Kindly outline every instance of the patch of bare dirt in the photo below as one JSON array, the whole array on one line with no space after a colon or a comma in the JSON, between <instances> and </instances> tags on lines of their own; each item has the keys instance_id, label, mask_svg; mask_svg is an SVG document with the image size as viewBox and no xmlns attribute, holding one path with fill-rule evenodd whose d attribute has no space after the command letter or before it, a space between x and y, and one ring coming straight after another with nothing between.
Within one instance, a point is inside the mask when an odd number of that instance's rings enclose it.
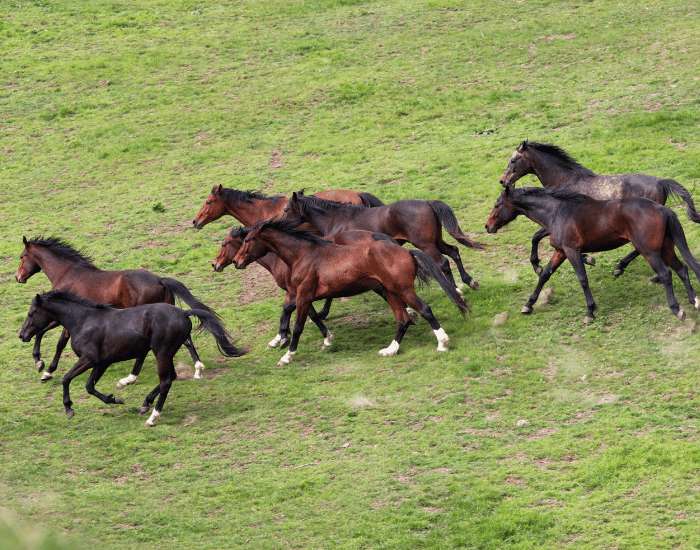
<instances>
[{"instance_id":1,"label":"patch of bare dirt","mask_svg":"<svg viewBox=\"0 0 700 550\"><path fill-rule=\"evenodd\" d=\"M243 290L239 297L239 305L245 305L267 299L280 297L282 291L278 287L270 273L257 263L252 263L241 273L241 281L243 284Z\"/></svg>"}]
</instances>

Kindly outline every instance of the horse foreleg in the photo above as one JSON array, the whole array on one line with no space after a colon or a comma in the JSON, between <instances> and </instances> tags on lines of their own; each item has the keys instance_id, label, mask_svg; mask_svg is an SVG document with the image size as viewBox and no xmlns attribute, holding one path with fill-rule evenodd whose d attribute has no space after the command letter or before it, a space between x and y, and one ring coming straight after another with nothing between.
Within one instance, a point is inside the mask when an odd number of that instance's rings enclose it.
<instances>
[{"instance_id":1,"label":"horse foreleg","mask_svg":"<svg viewBox=\"0 0 700 550\"><path fill-rule=\"evenodd\" d=\"M45 364L41 357L41 353L40 348L42 339L45 334L49 331L61 325L59 323L54 321L49 324L44 330L39 332L35 337L35 342L33 348L32 355L35 362L35 368L40 372L45 366Z\"/></svg>"},{"instance_id":2,"label":"horse foreleg","mask_svg":"<svg viewBox=\"0 0 700 550\"><path fill-rule=\"evenodd\" d=\"M329 298L325 300L323 308L318 312L318 318L321 320L326 320L327 317L329 313L330 307L332 302L332 298Z\"/></svg>"},{"instance_id":3,"label":"horse foreleg","mask_svg":"<svg viewBox=\"0 0 700 550\"><path fill-rule=\"evenodd\" d=\"M296 354L299 340L304 328L304 325L306 321L311 303L306 301L300 301L297 295L297 312L296 319L289 348L286 354L282 357L278 363L278 366L284 366L289 364Z\"/></svg>"},{"instance_id":4,"label":"horse foreleg","mask_svg":"<svg viewBox=\"0 0 700 550\"><path fill-rule=\"evenodd\" d=\"M640 255L640 254L637 250L633 250L632 252L620 260L617 265L615 269L613 274L616 278L623 274L625 270L632 261ZM653 282L659 282L658 280Z\"/></svg>"},{"instance_id":5,"label":"horse foreleg","mask_svg":"<svg viewBox=\"0 0 700 550\"><path fill-rule=\"evenodd\" d=\"M46 381L52 378L53 374L52 374L57 368L60 357L68 342L70 337L68 332L64 326L57 342L56 351L53 359L47 370L43 374L40 381Z\"/></svg>"},{"instance_id":6,"label":"horse foreleg","mask_svg":"<svg viewBox=\"0 0 700 550\"><path fill-rule=\"evenodd\" d=\"M537 275L541 275L543 269L540 265L540 261L538 255L538 247L541 240L545 237L549 235L548 231L544 229L539 229L533 236L531 242L531 247L530 262L534 270Z\"/></svg>"},{"instance_id":7,"label":"horse foreleg","mask_svg":"<svg viewBox=\"0 0 700 550\"><path fill-rule=\"evenodd\" d=\"M146 355L145 357L137 358L135 361L131 374L126 377L119 380L117 384L117 388L122 388L128 385L135 383L145 360Z\"/></svg>"},{"instance_id":8,"label":"horse foreleg","mask_svg":"<svg viewBox=\"0 0 700 550\"><path fill-rule=\"evenodd\" d=\"M387 291L385 291L385 298L394 313L397 323L397 332L393 340L389 346L379 351L379 356L384 357L394 356L398 353L400 344L405 334L410 323L406 308L406 304L402 298L397 295Z\"/></svg>"},{"instance_id":9,"label":"horse foreleg","mask_svg":"<svg viewBox=\"0 0 700 550\"><path fill-rule=\"evenodd\" d=\"M282 313L280 319L280 325L277 336L267 344L267 349L272 349L278 347L283 348L289 345L289 326L292 312L296 309L296 300L288 294L288 298L284 305L283 304Z\"/></svg>"},{"instance_id":10,"label":"horse foreleg","mask_svg":"<svg viewBox=\"0 0 700 550\"><path fill-rule=\"evenodd\" d=\"M439 247L440 252L449 256L454 262L460 274L461 280L471 288L474 290L479 290L479 283L468 274L463 265L458 247L442 242Z\"/></svg>"},{"instance_id":11,"label":"horse foreleg","mask_svg":"<svg viewBox=\"0 0 700 550\"><path fill-rule=\"evenodd\" d=\"M536 302L543 287L549 279L554 271L561 265L566 258L566 255L561 250L555 250L550 261L540 275L535 289L523 308L522 308L521 313L526 314L532 314L534 302Z\"/></svg>"},{"instance_id":12,"label":"horse foreleg","mask_svg":"<svg viewBox=\"0 0 700 550\"><path fill-rule=\"evenodd\" d=\"M72 402L70 398L69 391L70 382L76 377L95 365L86 355L83 355L63 378L62 380L63 390L63 402L68 419L72 418L74 414L72 407Z\"/></svg>"},{"instance_id":13,"label":"horse foreleg","mask_svg":"<svg viewBox=\"0 0 700 550\"><path fill-rule=\"evenodd\" d=\"M690 303L693 304L696 309L700 309L700 300L697 296L690 282L688 266L683 263L674 253L670 266L677 274L684 284L688 297Z\"/></svg>"},{"instance_id":14,"label":"horse foreleg","mask_svg":"<svg viewBox=\"0 0 700 550\"><path fill-rule=\"evenodd\" d=\"M107 368L112 363L100 363L93 368L86 383L86 389L89 394L96 397L107 404L124 404L123 398L118 397L114 397L113 394L106 395L96 390L95 387L96 383L100 380Z\"/></svg>"}]
</instances>

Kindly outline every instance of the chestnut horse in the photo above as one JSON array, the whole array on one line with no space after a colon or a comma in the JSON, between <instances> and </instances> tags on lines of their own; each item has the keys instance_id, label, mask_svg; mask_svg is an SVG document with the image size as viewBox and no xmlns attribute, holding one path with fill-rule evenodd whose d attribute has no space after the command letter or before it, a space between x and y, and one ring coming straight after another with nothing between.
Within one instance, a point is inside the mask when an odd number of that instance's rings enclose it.
<instances>
[{"instance_id":1,"label":"chestnut horse","mask_svg":"<svg viewBox=\"0 0 700 550\"><path fill-rule=\"evenodd\" d=\"M540 188L526 187L517 189L508 184L498 200L486 224L487 232L494 233L521 213L538 224L550 235L550 243L555 249L552 259L542 272L535 290L523 308L521 313L530 314L542 288L556 269L568 258L575 271L585 294L588 309L585 322L592 322L597 307L590 292L586 273L580 253L613 250L631 241L637 252L647 260L665 287L668 303L672 313L683 321L685 315L674 295L670 266L683 281L690 303L700 309L700 302L690 283L687 266L680 261L674 250L674 244L700 281L700 266L689 250L683 229L676 215L671 209L644 198L621 199L602 201L567 191L551 191Z\"/></svg>"},{"instance_id":2,"label":"chestnut horse","mask_svg":"<svg viewBox=\"0 0 700 550\"><path fill-rule=\"evenodd\" d=\"M117 310L101 304L96 304L66 291L53 290L34 298L19 335L25 343L52 323L59 323L69 331L71 338L71 347L79 358L73 367L63 378L63 402L69 420L74 414L68 388L72 379L89 369L93 370L86 383L87 392L108 404L124 404L121 398L103 394L94 388L109 365L119 361L143 358L152 350L157 362L159 384L148 394L143 403L141 413L146 414L158 394L159 400L146 424L152 427L160 415L171 385L177 377L172 359L182 345L191 338L192 324L189 318L196 317L203 327L213 335L222 354L228 357L238 357L245 353L233 344L224 326L211 311L194 309L185 311L166 303L155 303Z\"/></svg>"},{"instance_id":3,"label":"chestnut horse","mask_svg":"<svg viewBox=\"0 0 700 550\"><path fill-rule=\"evenodd\" d=\"M443 255L444 253L453 259L459 271L462 281L476 291L480 285L464 269L457 246L447 244L442 237L442 227L460 243L470 248L481 249L488 245L468 239L461 230L453 211L447 203L437 200L401 200L388 205L372 208L364 208L354 205L347 205L310 196L305 196L294 193L285 209L284 218L309 223L325 235L352 230L362 230L386 234L400 244L409 242L432 257L447 278L454 284L454 278L451 271L449 262Z\"/></svg>"},{"instance_id":4,"label":"chestnut horse","mask_svg":"<svg viewBox=\"0 0 700 550\"><path fill-rule=\"evenodd\" d=\"M250 228L239 227L231 230L224 240L221 247L212 264L214 271L219 272L232 263L246 236L250 232ZM288 289L290 285L290 270L286 263L276 254L270 252L255 260L272 275L278 287L286 292L284 305L287 305L293 299ZM369 243L375 240L389 240L394 241L385 235L363 231L347 231L328 237L334 244L341 245ZM290 343L289 330L291 311L292 306L283 309L278 334L267 345L268 349L279 347L283 349ZM312 304L309 309L309 317L320 329L319 320L325 320L332 299L325 302L324 309L320 312L316 312ZM333 335L329 332L329 336L325 337L324 347L328 347L332 341ZM377 292L380 296L385 297L379 288Z\"/></svg>"},{"instance_id":5,"label":"chestnut horse","mask_svg":"<svg viewBox=\"0 0 700 550\"><path fill-rule=\"evenodd\" d=\"M209 223L226 215L231 215L246 226L250 227L260 221L266 220L281 215L289 199L280 195L269 197L258 193L225 188L220 185L214 187L192 222L195 229L200 229ZM370 193L359 193L347 190L327 190L311 195L338 202L361 205L368 207L383 206L383 202Z\"/></svg>"},{"instance_id":6,"label":"chestnut horse","mask_svg":"<svg viewBox=\"0 0 700 550\"><path fill-rule=\"evenodd\" d=\"M511 156L508 166L501 177L500 183L504 185L513 184L524 175L534 174L545 188L552 190L565 190L583 194L599 200L622 199L637 197L649 199L664 206L670 194L676 195L685 201L687 213L692 222L700 223L700 213L697 212L691 195L684 187L674 180L641 174L600 175L583 166L562 149L554 145L523 141ZM530 261L536 273L540 274L542 269L539 264L538 243L548 234L542 229L533 235ZM620 276L631 261L640 254L634 251L619 262L614 272L615 277Z\"/></svg>"},{"instance_id":7,"label":"chestnut horse","mask_svg":"<svg viewBox=\"0 0 700 550\"><path fill-rule=\"evenodd\" d=\"M426 281L428 276L435 278L448 296L464 315L468 307L452 283L446 279L435 262L426 254L420 251L405 249L389 241L375 241L359 245L336 245L299 226L297 222L274 219L258 224L251 228L233 261L234 267L241 269L269 252L273 252L287 264L290 270L288 291L295 297L297 315L289 350L277 364L281 366L290 363L296 353L299 340L312 302L321 298L351 296L381 288L396 318L398 327L396 335L390 346L380 351L379 356L391 356L397 353L402 339L410 323L406 308L406 304L418 311L428 322L438 340L438 351L446 351L449 338L433 315L430 307L417 296L414 289L415 277ZM320 328L325 337L327 330L321 322ZM291 307L291 302L284 307Z\"/></svg>"},{"instance_id":8,"label":"chestnut horse","mask_svg":"<svg viewBox=\"0 0 700 550\"><path fill-rule=\"evenodd\" d=\"M20 264L14 278L20 283L25 283L33 274L43 271L51 282L53 290L66 290L90 300L117 308L126 308L150 303L165 302L173 305L177 297L194 309L212 311L207 306L193 296L186 286L177 280L158 276L146 270L102 270L96 267L90 258L60 238L35 239L28 241L25 236L23 242L25 247L20 256ZM42 377L43 381L50 379L57 367L60 356L69 339L69 332L64 328L58 342L55 357ZM195 379L200 379L204 367L191 340L187 339L184 343L195 363ZM135 383L146 355L136 360L131 375L118 381L120 387ZM44 331L37 334L33 351L36 367L40 372L44 367L44 362L41 358L40 347ZM54 328L58 324L52 324L47 330Z\"/></svg>"}]
</instances>

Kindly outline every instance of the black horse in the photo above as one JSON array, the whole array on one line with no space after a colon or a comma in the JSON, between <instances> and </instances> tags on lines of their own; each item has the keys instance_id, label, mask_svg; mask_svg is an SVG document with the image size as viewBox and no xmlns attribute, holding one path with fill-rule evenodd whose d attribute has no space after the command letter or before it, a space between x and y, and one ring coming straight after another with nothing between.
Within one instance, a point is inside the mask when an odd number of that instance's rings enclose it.
<instances>
[{"instance_id":1,"label":"black horse","mask_svg":"<svg viewBox=\"0 0 700 550\"><path fill-rule=\"evenodd\" d=\"M549 263L540 275L538 284L521 312L530 314L542 288L556 269L568 258L575 271L585 295L588 308L585 323L592 321L597 307L589 289L587 276L580 253L613 250L631 241L637 252L646 259L664 285L669 306L673 314L683 321L685 315L675 298L669 267L673 269L683 281L690 303L700 309L700 301L690 283L687 266L678 259L674 249L674 244L700 281L700 265L689 250L683 229L676 215L671 209L649 200L641 198L600 201L581 194L564 191L552 191L533 187L515 188L508 184L498 200L486 224L487 232L494 233L521 213L538 224L550 235L550 242L555 251Z\"/></svg>"},{"instance_id":2,"label":"black horse","mask_svg":"<svg viewBox=\"0 0 700 550\"><path fill-rule=\"evenodd\" d=\"M143 358L152 350L157 362L159 384L146 396L141 411L142 415L148 411L156 396L160 396L146 425L152 426L160 415L172 382L177 378L173 361L175 354L190 336L192 329L191 317L196 317L201 323L200 328L206 328L214 337L221 353L228 357L239 357L245 352L235 346L224 326L213 312L202 310L191 310L185 311L166 303L148 304L125 309L115 309L105 305L94 303L65 291L51 291L35 297L19 335L25 343L54 321L63 325L71 335L71 347L79 358L75 365L63 378L63 401L69 420L74 414L68 390L71 380L87 370L93 369L86 383L87 392L108 404L124 404L121 398L103 394L95 389L95 385L111 364L120 361Z\"/></svg>"},{"instance_id":3,"label":"black horse","mask_svg":"<svg viewBox=\"0 0 700 550\"><path fill-rule=\"evenodd\" d=\"M646 198L660 204L664 205L671 194L677 195L685 202L687 214L692 222L700 223L700 215L697 211L690 193L680 184L674 180L641 174L600 175L583 166L562 149L555 145L524 141L515 150L506 169L501 177L500 183L504 186L513 184L524 175L534 174L545 188L552 190L564 190L579 193L600 200L636 198ZM538 244L548 233L543 229L533 235L530 261L536 273L541 273L537 251ZM640 254L636 250L619 262L614 272L615 277L620 276L629 263ZM595 264L590 260L583 259L586 263Z\"/></svg>"}]
</instances>

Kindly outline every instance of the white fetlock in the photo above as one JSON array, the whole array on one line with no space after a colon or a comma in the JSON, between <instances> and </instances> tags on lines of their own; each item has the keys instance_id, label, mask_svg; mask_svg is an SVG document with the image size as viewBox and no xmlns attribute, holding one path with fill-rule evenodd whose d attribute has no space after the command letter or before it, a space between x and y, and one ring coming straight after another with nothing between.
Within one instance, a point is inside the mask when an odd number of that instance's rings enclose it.
<instances>
[{"instance_id":1,"label":"white fetlock","mask_svg":"<svg viewBox=\"0 0 700 550\"><path fill-rule=\"evenodd\" d=\"M131 374L126 377L122 379L119 380L117 384L118 388L121 388L131 384L133 384L137 381L137 376L133 374Z\"/></svg>"},{"instance_id":2,"label":"white fetlock","mask_svg":"<svg viewBox=\"0 0 700 550\"><path fill-rule=\"evenodd\" d=\"M35 366L36 370L40 372L42 370L45 368L45 363L44 361L40 359L40 360L36 362Z\"/></svg>"},{"instance_id":3,"label":"white fetlock","mask_svg":"<svg viewBox=\"0 0 700 550\"><path fill-rule=\"evenodd\" d=\"M394 356L398 353L399 349L399 343L395 340L393 340L389 347L383 349L379 351L379 356L384 357Z\"/></svg>"},{"instance_id":4,"label":"white fetlock","mask_svg":"<svg viewBox=\"0 0 700 550\"><path fill-rule=\"evenodd\" d=\"M448 350L447 345L449 342L449 338L442 327L438 329L433 331L438 341L438 345L437 350L443 352Z\"/></svg>"},{"instance_id":5,"label":"white fetlock","mask_svg":"<svg viewBox=\"0 0 700 550\"><path fill-rule=\"evenodd\" d=\"M203 379L202 372L203 371L205 367L203 363L201 361L197 361L194 366L195 368L195 373L193 378L197 380L202 379Z\"/></svg>"},{"instance_id":6,"label":"white fetlock","mask_svg":"<svg viewBox=\"0 0 700 550\"><path fill-rule=\"evenodd\" d=\"M146 422L146 426L153 427L155 424L156 420L160 417L160 413L158 412L154 409L150 417Z\"/></svg>"},{"instance_id":7,"label":"white fetlock","mask_svg":"<svg viewBox=\"0 0 700 550\"><path fill-rule=\"evenodd\" d=\"M273 349L279 346L282 339L282 338L279 333L274 337L274 339L269 342L266 347L268 349Z\"/></svg>"},{"instance_id":8,"label":"white fetlock","mask_svg":"<svg viewBox=\"0 0 700 550\"><path fill-rule=\"evenodd\" d=\"M323 350L329 348L334 338L334 334L329 331L327 335L324 339L324 341L321 349Z\"/></svg>"},{"instance_id":9,"label":"white fetlock","mask_svg":"<svg viewBox=\"0 0 700 550\"><path fill-rule=\"evenodd\" d=\"M459 296L462 297L464 296L462 290L460 286L456 286L456 291Z\"/></svg>"},{"instance_id":10,"label":"white fetlock","mask_svg":"<svg viewBox=\"0 0 700 550\"><path fill-rule=\"evenodd\" d=\"M287 351L285 355L281 358L277 364L279 366L285 366L287 365L291 362L294 357L296 353L296 351L292 352L293 351Z\"/></svg>"},{"instance_id":11,"label":"white fetlock","mask_svg":"<svg viewBox=\"0 0 700 550\"><path fill-rule=\"evenodd\" d=\"M45 371L42 376L41 379L41 381L46 381L52 378L53 376L51 375L53 374L48 371Z\"/></svg>"},{"instance_id":12,"label":"white fetlock","mask_svg":"<svg viewBox=\"0 0 700 550\"><path fill-rule=\"evenodd\" d=\"M694 305L696 309L700 309L700 297L699 299L696 295L694 302Z\"/></svg>"}]
</instances>

